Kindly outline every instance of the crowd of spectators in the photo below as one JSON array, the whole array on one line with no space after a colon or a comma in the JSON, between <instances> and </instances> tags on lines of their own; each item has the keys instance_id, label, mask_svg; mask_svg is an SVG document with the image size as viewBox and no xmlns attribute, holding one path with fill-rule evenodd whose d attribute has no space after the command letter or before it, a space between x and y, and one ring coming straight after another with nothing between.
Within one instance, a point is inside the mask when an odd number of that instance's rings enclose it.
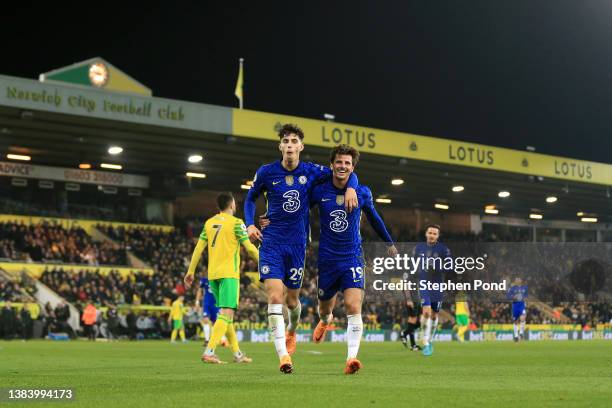
<instances>
[{"instance_id":1,"label":"crowd of spectators","mask_svg":"<svg viewBox=\"0 0 612 408\"><path fill-rule=\"evenodd\" d=\"M42 262L72 264L103 265L127 265L127 258L125 248L122 244L116 244L109 241L94 242L90 236L81 228L75 227L67 229L61 226L44 223L33 225L15 222L0 222L0 257L18 261L31 262Z\"/></svg>"},{"instance_id":2,"label":"crowd of spectators","mask_svg":"<svg viewBox=\"0 0 612 408\"><path fill-rule=\"evenodd\" d=\"M130 251L154 268L153 275L140 272L122 274L117 271L103 274L99 271L83 270L73 273L50 265L39 279L81 310L89 303L105 309L96 325L102 333L133 338L162 336L169 331L162 312L121 312L122 306L137 305L169 305L178 295L186 295L187 304L192 304L195 291L185 291L182 280L188 265L201 224L194 222L168 232L155 228L129 228L98 225L97 228L112 240L95 244L82 228L69 229L45 224L30 226L17 223L0 223L0 257L23 260L98 265L127 265L126 251ZM490 257L489 269L499 269L498 276L516 277L516 271L521 271L529 288L530 298L543 300L557 309L552 315L528 303L527 320L531 323L556 323L567 320L584 326L610 322L612 312L608 303L595 298L579 300L575 295L577 291L568 275L577 267L572 251L536 253L531 256L518 256L511 244L500 247L497 243L512 240L519 242L532 241L527 231L489 231L478 234L444 234L444 241L450 244L460 243L475 252L497 251L497 257ZM396 299L391 300L366 296L363 312L366 328L391 328L405 320L405 301ZM243 274L241 281L241 302L235 320L253 325L266 325L266 294ZM301 296L303 326L312 328L317 324L316 244L307 248L305 275ZM492 323L511 323L511 307L508 299L483 299L470 301L472 322L478 327ZM411 230L394 230L398 242L413 242L421 239ZM258 266L242 250L241 272L256 271ZM345 324L341 294L334 310L338 325ZM453 303L450 297L444 307L447 316L453 316ZM206 272L207 255L205 251L199 270ZM369 230L364 230L363 240L374 239ZM452 318L443 319L443 327L452 327ZM489 243L498 245L491 250Z\"/></svg>"}]
</instances>

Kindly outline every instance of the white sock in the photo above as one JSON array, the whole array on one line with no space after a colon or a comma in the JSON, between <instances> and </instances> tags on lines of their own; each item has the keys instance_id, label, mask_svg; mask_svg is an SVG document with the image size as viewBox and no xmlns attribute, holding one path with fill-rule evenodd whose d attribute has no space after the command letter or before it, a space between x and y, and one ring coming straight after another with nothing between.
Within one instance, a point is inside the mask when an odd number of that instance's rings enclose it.
<instances>
[{"instance_id":1,"label":"white sock","mask_svg":"<svg viewBox=\"0 0 612 408\"><path fill-rule=\"evenodd\" d=\"M319 316L321 321L324 323L322 324L329 325L333 320L333 316L331 312L330 314L323 316Z\"/></svg>"},{"instance_id":2,"label":"white sock","mask_svg":"<svg viewBox=\"0 0 612 408\"><path fill-rule=\"evenodd\" d=\"M301 304L298 299L298 301L297 306L293 309L288 309L289 311L289 324L287 328L288 331L292 333L296 331L299 321L301 314Z\"/></svg>"},{"instance_id":3,"label":"white sock","mask_svg":"<svg viewBox=\"0 0 612 408\"><path fill-rule=\"evenodd\" d=\"M438 328L438 324L439 320L437 316L433 321L432 326L432 342L436 332Z\"/></svg>"},{"instance_id":4,"label":"white sock","mask_svg":"<svg viewBox=\"0 0 612 408\"><path fill-rule=\"evenodd\" d=\"M208 342L210 340L211 328L209 323L205 323L207 324L203 324L203 326L204 340Z\"/></svg>"},{"instance_id":5,"label":"white sock","mask_svg":"<svg viewBox=\"0 0 612 408\"><path fill-rule=\"evenodd\" d=\"M347 359L356 358L358 353L361 339L363 332L363 326L362 317L360 313L355 315L348 315L347 334L347 340L348 350Z\"/></svg>"},{"instance_id":6,"label":"white sock","mask_svg":"<svg viewBox=\"0 0 612 408\"><path fill-rule=\"evenodd\" d=\"M268 317L269 331L275 346L279 358L289 354L286 349L285 336L285 323L283 313L283 304L268 304Z\"/></svg>"},{"instance_id":7,"label":"white sock","mask_svg":"<svg viewBox=\"0 0 612 408\"><path fill-rule=\"evenodd\" d=\"M524 335L525 323L526 322L522 321L520 323L520 334L521 336Z\"/></svg>"},{"instance_id":8,"label":"white sock","mask_svg":"<svg viewBox=\"0 0 612 408\"><path fill-rule=\"evenodd\" d=\"M514 332L514 336L515 338L518 337L518 326L516 322L513 324Z\"/></svg>"},{"instance_id":9,"label":"white sock","mask_svg":"<svg viewBox=\"0 0 612 408\"><path fill-rule=\"evenodd\" d=\"M423 340L424 345L428 345L430 343L430 339L432 324L432 319L430 318L426 318L425 320L425 324Z\"/></svg>"}]
</instances>

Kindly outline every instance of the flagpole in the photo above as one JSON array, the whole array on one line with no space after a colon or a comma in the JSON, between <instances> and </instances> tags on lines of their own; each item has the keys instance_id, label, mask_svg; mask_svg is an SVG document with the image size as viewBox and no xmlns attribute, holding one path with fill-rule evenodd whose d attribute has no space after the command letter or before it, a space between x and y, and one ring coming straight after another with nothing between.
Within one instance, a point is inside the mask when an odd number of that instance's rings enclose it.
<instances>
[{"instance_id":1,"label":"flagpole","mask_svg":"<svg viewBox=\"0 0 612 408\"><path fill-rule=\"evenodd\" d=\"M239 108L243 110L244 98L244 77L243 66L244 58L240 58L239 61L239 70L242 81L241 82L241 98L239 98Z\"/></svg>"}]
</instances>

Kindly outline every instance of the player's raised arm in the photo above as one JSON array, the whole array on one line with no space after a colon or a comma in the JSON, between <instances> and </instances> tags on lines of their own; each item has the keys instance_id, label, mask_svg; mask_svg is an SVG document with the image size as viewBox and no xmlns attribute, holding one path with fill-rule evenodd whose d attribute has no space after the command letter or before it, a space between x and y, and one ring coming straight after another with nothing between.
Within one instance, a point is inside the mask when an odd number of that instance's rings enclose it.
<instances>
[{"instance_id":1,"label":"player's raised arm","mask_svg":"<svg viewBox=\"0 0 612 408\"><path fill-rule=\"evenodd\" d=\"M376 210L373 203L371 191L366 187L362 187L364 194L362 206L362 210L364 211L369 222L377 234L383 241L387 243L388 249L388 254L391 256L395 256L398 252L390 235L382 219Z\"/></svg>"},{"instance_id":2,"label":"player's raised arm","mask_svg":"<svg viewBox=\"0 0 612 408\"><path fill-rule=\"evenodd\" d=\"M354 173L350 174L347 184L347 190L345 194L345 209L349 212L358 207L358 199L356 190L359 184L358 176ZM332 175L331 169L327 166L318 165L311 162L305 163L308 167L309 174L313 176L315 185L328 180Z\"/></svg>"},{"instance_id":3,"label":"player's raised arm","mask_svg":"<svg viewBox=\"0 0 612 408\"><path fill-rule=\"evenodd\" d=\"M192 255L189 267L187 272L184 278L184 282L187 289L190 288L193 282L195 273L203 252L207 246L207 237L206 230L205 226L204 226Z\"/></svg>"},{"instance_id":4,"label":"player's raised arm","mask_svg":"<svg viewBox=\"0 0 612 408\"><path fill-rule=\"evenodd\" d=\"M249 190L244 204L245 222L249 239L262 241L263 237L261 232L255 225L255 220L254 222L256 207L256 200L265 188L264 172L264 168L262 165L257 171L254 177L253 184Z\"/></svg>"}]
</instances>

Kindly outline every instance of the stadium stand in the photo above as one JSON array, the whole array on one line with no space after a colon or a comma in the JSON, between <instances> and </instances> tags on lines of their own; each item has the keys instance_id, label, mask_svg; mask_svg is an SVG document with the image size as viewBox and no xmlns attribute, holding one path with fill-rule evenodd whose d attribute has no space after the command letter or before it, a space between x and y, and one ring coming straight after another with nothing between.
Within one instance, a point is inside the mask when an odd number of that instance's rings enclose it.
<instances>
[{"instance_id":1,"label":"stadium stand","mask_svg":"<svg viewBox=\"0 0 612 408\"><path fill-rule=\"evenodd\" d=\"M101 222L93 224L102 238L96 242L83 228L75 227L68 228L45 222L29 225L16 221L0 222L0 258L12 261L41 262L48 264L38 279L81 311L90 302L98 308L99 317L96 323L96 334L107 337L152 338L164 337L170 332L165 316L167 306L179 295L187 294L187 304L193 304L193 295L185 291L182 280L202 224L202 218L178 218L174 229L166 230L153 226L113 225ZM563 295L569 290L556 281L540 280L534 276L528 283L536 299L539 294L545 294L549 302L530 302L527 320L531 323L569 323L589 327L611 321L610 305L605 302L567 302ZM257 264L242 252L241 304L235 319L240 328L266 327L266 299L256 280L244 273L257 271ZM475 251L480 244L495 243L529 242L533 239L527 228L486 225L481 232L449 232L444 234L444 242L469 244ZM393 329L405 321L403 302L366 298L363 316L367 328ZM301 294L303 327L312 328L317 322L316 248L318 243L314 242L307 250L305 279ZM473 327L511 322L509 303L484 300L471 301ZM104 272L94 268L66 269L65 264L96 266L129 266L128 254L132 254L154 270L153 274L136 271L129 272L114 270ZM44 322L44 334L65 328L65 318L53 308L47 307L40 315ZM413 226L396 223L391 228L397 241L410 242L420 239ZM454 305L445 305L441 321L442 328L452 328ZM1 300L19 301L7 293L16 293L14 283L4 283ZM197 323L199 310L193 309L188 334L194 336L198 333ZM341 295L334 314L337 326L344 326ZM364 242L373 241L376 235L367 226L362 233ZM561 268L566 262L557 259L546 268ZM200 270L205 272L207 259L204 253ZM516 270L523 270L527 267L517 259ZM148 306L162 308L148 310Z\"/></svg>"}]
</instances>

